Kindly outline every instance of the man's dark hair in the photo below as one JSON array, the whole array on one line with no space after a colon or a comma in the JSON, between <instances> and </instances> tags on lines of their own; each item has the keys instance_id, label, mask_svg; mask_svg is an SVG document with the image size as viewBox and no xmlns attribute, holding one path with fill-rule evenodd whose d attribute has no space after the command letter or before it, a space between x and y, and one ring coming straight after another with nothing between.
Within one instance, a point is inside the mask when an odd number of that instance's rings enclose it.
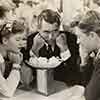
<instances>
[{"instance_id":1,"label":"man's dark hair","mask_svg":"<svg viewBox=\"0 0 100 100\"><path fill-rule=\"evenodd\" d=\"M38 17L38 27L41 28L42 19L43 20L44 20L49 23L52 24L57 23L58 27L60 26L60 15L56 12L52 10L48 9L44 10L43 10Z\"/></svg>"}]
</instances>

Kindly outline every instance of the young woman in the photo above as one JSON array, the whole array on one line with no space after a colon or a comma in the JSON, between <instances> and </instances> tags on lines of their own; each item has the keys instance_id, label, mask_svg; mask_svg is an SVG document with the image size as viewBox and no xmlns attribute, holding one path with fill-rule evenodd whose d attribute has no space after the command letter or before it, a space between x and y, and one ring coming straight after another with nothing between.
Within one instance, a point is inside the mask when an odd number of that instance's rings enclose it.
<instances>
[{"instance_id":1,"label":"young woman","mask_svg":"<svg viewBox=\"0 0 100 100\"><path fill-rule=\"evenodd\" d=\"M0 93L8 97L11 97L14 93L19 83L20 79L20 75L21 65L23 60L23 56L20 51L21 48L26 46L26 37L25 26L20 23L21 22L14 21L12 25L12 27L7 27L10 25L6 24L5 24L1 26L0 35Z\"/></svg>"},{"instance_id":2,"label":"young woman","mask_svg":"<svg viewBox=\"0 0 100 100\"><path fill-rule=\"evenodd\" d=\"M80 46L80 50L82 46L82 50L83 49L87 52L87 56L92 52L96 53L95 54L94 59L94 68L95 66L93 73L93 74L89 83L86 88L85 92L85 96L86 100L99 100L100 98L100 13L97 12L92 10L93 11L88 11L84 17L83 15L83 17L79 23L78 27L76 28L77 32L76 31L78 38L78 42Z\"/></svg>"}]
</instances>

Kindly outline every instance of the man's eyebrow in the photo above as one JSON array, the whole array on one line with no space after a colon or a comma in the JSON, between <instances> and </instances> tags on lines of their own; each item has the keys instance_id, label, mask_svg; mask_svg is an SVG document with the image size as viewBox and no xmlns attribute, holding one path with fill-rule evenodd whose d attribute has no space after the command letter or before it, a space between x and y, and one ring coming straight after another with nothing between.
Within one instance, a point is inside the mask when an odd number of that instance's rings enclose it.
<instances>
[{"instance_id":1,"label":"man's eyebrow","mask_svg":"<svg viewBox=\"0 0 100 100\"><path fill-rule=\"evenodd\" d=\"M58 29L56 29L51 31L45 30L43 31L46 32L58 31Z\"/></svg>"},{"instance_id":2,"label":"man's eyebrow","mask_svg":"<svg viewBox=\"0 0 100 100\"><path fill-rule=\"evenodd\" d=\"M51 31L45 30L42 32L49 32Z\"/></svg>"}]
</instances>

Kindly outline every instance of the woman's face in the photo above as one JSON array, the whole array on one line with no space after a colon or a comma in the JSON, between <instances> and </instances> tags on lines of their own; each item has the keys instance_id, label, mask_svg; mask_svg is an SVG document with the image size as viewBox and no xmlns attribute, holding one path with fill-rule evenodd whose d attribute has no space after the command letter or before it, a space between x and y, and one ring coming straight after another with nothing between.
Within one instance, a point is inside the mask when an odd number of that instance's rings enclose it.
<instances>
[{"instance_id":1,"label":"woman's face","mask_svg":"<svg viewBox=\"0 0 100 100\"><path fill-rule=\"evenodd\" d=\"M7 42L6 43L7 47L10 47L8 48L15 51L19 51L22 47L26 47L27 39L26 40L26 35L23 31L23 33L18 33L14 35L12 35L6 40Z\"/></svg>"},{"instance_id":2,"label":"woman's face","mask_svg":"<svg viewBox=\"0 0 100 100\"><path fill-rule=\"evenodd\" d=\"M95 32L91 33L88 33L88 36L86 32L85 34L85 31L80 29L80 28L77 27L76 29L77 41L78 45L79 43L79 47L81 47L85 49L88 53L96 49L97 49L98 40L97 36Z\"/></svg>"}]
</instances>

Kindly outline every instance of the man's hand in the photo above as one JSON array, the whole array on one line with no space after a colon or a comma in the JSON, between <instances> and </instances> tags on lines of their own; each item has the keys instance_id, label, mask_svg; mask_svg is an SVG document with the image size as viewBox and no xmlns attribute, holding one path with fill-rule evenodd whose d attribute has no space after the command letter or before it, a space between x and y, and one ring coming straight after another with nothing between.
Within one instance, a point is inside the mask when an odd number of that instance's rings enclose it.
<instances>
[{"instance_id":1,"label":"man's hand","mask_svg":"<svg viewBox=\"0 0 100 100\"><path fill-rule=\"evenodd\" d=\"M67 50L68 48L67 44L67 40L65 34L63 34L59 35L59 36L56 40L57 45L60 49L62 53L63 52Z\"/></svg>"},{"instance_id":2,"label":"man's hand","mask_svg":"<svg viewBox=\"0 0 100 100\"><path fill-rule=\"evenodd\" d=\"M17 64L21 64L23 59L23 55L24 54L20 53L9 52L8 55L10 61L14 64L14 63Z\"/></svg>"}]
</instances>

